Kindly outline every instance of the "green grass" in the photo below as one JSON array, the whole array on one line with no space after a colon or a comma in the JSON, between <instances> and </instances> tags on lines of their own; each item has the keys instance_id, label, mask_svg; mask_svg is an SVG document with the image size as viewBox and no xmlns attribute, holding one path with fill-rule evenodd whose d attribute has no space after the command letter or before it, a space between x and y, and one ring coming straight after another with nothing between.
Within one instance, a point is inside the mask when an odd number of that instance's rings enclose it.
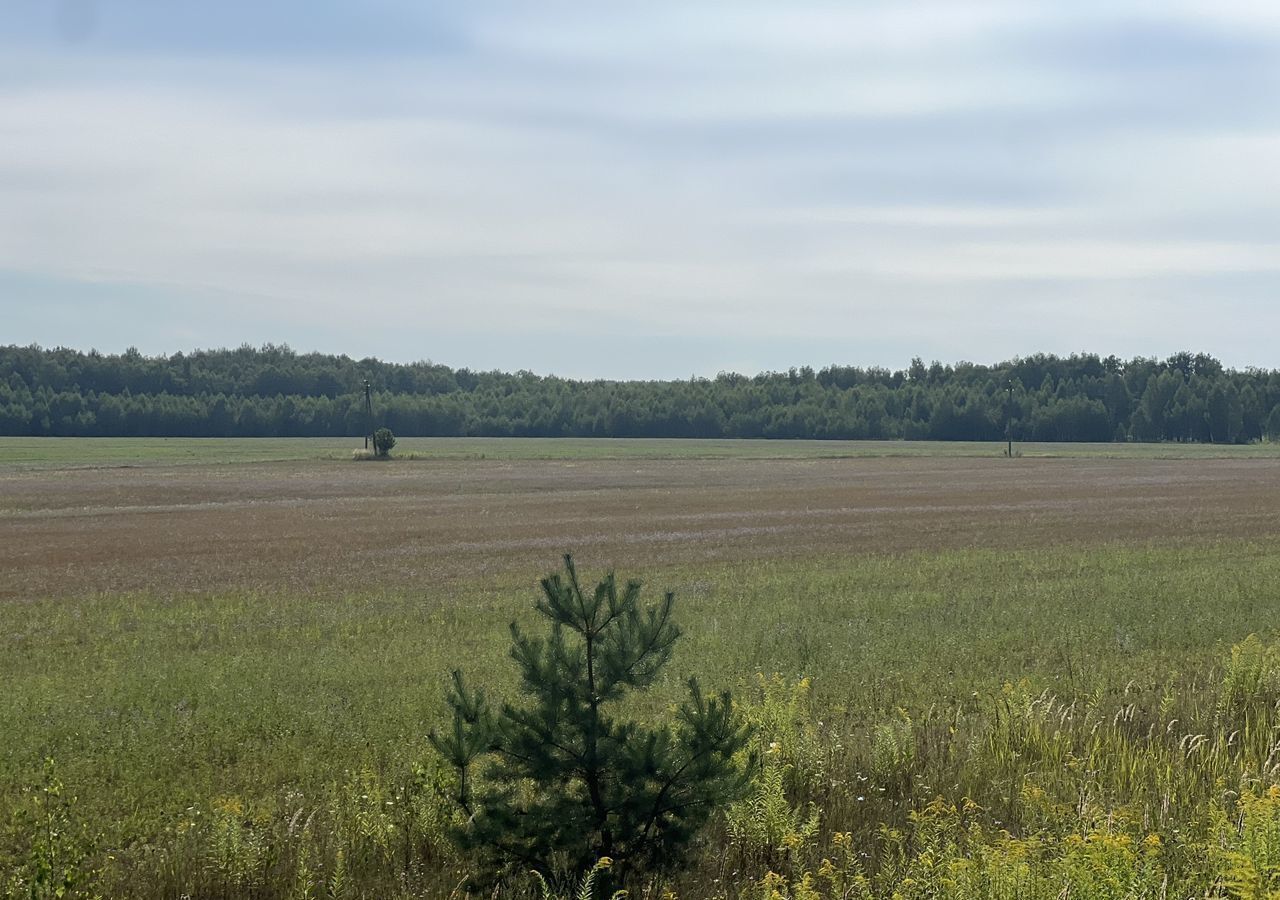
<instances>
[{"instance_id":1,"label":"green grass","mask_svg":"<svg viewBox=\"0 0 1280 900\"><path fill-rule=\"evenodd\" d=\"M1003 443L903 441L816 441L536 438L400 438L393 455L401 461L444 459L492 459L515 460L552 459L784 459L887 457L992 457L1004 454ZM148 466L192 464L224 464L300 460L350 460L353 449L364 446L359 438L42 438L0 437L0 469ZM1028 457L1152 459L1280 458L1280 444L1224 445L1186 444L1069 444L1015 443L1015 453Z\"/></svg>"},{"instance_id":2,"label":"green grass","mask_svg":"<svg viewBox=\"0 0 1280 900\"><path fill-rule=\"evenodd\" d=\"M517 579L476 578L470 586L405 593L360 593L333 600L288 593L248 591L215 596L134 595L0 604L0 826L51 755L78 801L76 811L115 853L118 879L147 856L141 848L171 845L194 812L230 802L256 816L275 817L289 795L317 804L362 768L392 782L427 755L425 731L443 715L441 696L448 670L461 664L474 680L506 691L510 677L505 622L528 617L538 571ZM850 753L862 753L871 730L905 710L915 719L978 702L988 710L1006 682L1026 681L1030 693L1045 688L1065 698L1110 697L1122 702L1125 691L1196 690L1213 680L1230 645L1250 633L1280 634L1280 547L1270 543L1227 542L1188 547L1118 546L1016 552L976 551L754 563L618 574L677 590L684 636L669 671L640 711L660 715L679 694L681 678L694 673L709 687L748 688L755 672L813 676L817 708L838 730L823 732ZM863 812L829 799L830 829L861 827ZM902 817L904 809L885 807L876 815ZM849 757L847 767L866 766L865 757Z\"/></svg>"},{"instance_id":3,"label":"green grass","mask_svg":"<svg viewBox=\"0 0 1280 900\"><path fill-rule=\"evenodd\" d=\"M348 459L352 447L361 446L359 441L336 441L324 439L148 438L47 438L3 437L0 441L0 470L9 468L111 467L198 464L221 464L316 459L336 456L345 446Z\"/></svg>"}]
</instances>

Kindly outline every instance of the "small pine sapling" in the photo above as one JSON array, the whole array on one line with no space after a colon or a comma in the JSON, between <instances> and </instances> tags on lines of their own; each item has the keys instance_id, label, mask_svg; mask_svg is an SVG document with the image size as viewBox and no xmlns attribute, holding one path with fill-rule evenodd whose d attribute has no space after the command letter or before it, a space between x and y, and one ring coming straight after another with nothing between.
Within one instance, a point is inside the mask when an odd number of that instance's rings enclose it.
<instances>
[{"instance_id":1,"label":"small pine sapling","mask_svg":"<svg viewBox=\"0 0 1280 900\"><path fill-rule=\"evenodd\" d=\"M735 712L728 692L708 698L693 679L674 723L650 727L609 714L628 692L649 687L669 660L680 631L672 619L674 595L668 592L658 605L640 604L640 582L630 581L620 589L611 572L591 591L582 590L571 556L564 557L565 572L544 577L536 609L551 627L548 637L529 637L513 623L511 657L518 666L523 704L505 704L497 711L455 671L447 700L453 714L450 728L430 733L431 744L457 772L456 801L468 817L454 838L495 876L528 867L559 880L590 869L604 857L612 861L609 880L621 884L629 874L675 868L694 837L715 811L743 795L751 767L742 760L750 729Z\"/></svg>"}]
</instances>

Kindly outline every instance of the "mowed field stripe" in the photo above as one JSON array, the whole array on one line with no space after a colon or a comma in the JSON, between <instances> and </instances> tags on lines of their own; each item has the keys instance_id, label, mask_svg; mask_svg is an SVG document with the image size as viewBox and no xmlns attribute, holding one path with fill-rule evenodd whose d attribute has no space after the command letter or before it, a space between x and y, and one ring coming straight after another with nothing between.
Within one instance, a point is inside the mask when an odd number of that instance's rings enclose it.
<instances>
[{"instance_id":1,"label":"mowed field stripe","mask_svg":"<svg viewBox=\"0 0 1280 900\"><path fill-rule=\"evenodd\" d=\"M10 473L0 480L0 597L17 599L135 591L295 590L334 594L369 579L389 589L411 588L425 578L465 579L481 573L540 571L564 551L589 551L590 563L640 568L705 560L736 561L983 547L1022 548L1062 544L1267 538L1280 533L1280 461L1264 459L1195 460L899 458L852 460L457 460L380 465L329 461Z\"/></svg>"}]
</instances>

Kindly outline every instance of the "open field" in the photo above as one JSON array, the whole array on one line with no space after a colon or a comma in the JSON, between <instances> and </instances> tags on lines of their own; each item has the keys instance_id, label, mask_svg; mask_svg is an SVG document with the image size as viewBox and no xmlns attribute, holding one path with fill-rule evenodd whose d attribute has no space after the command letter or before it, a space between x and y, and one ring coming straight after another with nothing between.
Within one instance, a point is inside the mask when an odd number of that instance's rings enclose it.
<instances>
[{"instance_id":1,"label":"open field","mask_svg":"<svg viewBox=\"0 0 1280 900\"><path fill-rule=\"evenodd\" d=\"M284 460L252 464L145 465L135 468L0 469L1 598L26 599L127 591L214 592L246 588L345 594L368 582L380 589L418 589L431 582L538 573L568 549L593 562L647 572L686 563L817 559L881 552L1162 540L1267 539L1280 531L1280 459L1181 460L920 457L897 458L793 458L443 459L364 464L332 460Z\"/></svg>"},{"instance_id":2,"label":"open field","mask_svg":"<svg viewBox=\"0 0 1280 900\"><path fill-rule=\"evenodd\" d=\"M657 441L602 449L580 441L542 449L520 442L430 443L435 458L369 465L315 457L257 459L247 441L134 452L128 469L117 446L0 447L0 829L49 755L77 797L77 812L110 851L117 893L171 897L199 879L205 896L241 896L204 851L182 850L182 835L215 833L217 810L244 809L236 827L268 833L298 805L314 813L367 775L389 791L427 753L423 735L440 716L444 675L456 665L504 689L506 622L527 617L536 581L570 549L590 575L607 567L677 591L686 638L645 710L662 711L690 673L746 696L756 672L811 677L828 781L843 783L872 770L879 735L904 710L917 724L915 768L864 804L843 787L795 796L823 804L824 823L805 865L831 850L832 833L906 824L906 812L935 795L1002 808L983 821L1032 821L1015 804L1022 778L1034 776L1067 796L1080 788L1021 743L995 776L987 712L1012 682L1017 697L1045 690L1112 713L1133 703L1177 741L1188 728L1216 728L1216 690L1229 647L1250 633L1280 634L1280 460L1255 453L1200 459L982 457L948 445L937 455L823 457L809 444L729 446ZM1178 816L1203 796L1187 792L1171 814L1153 787L1143 828L1191 828ZM422 850L421 897L459 881L438 849ZM955 714L949 763L927 753L930 720ZM1124 793L1098 774L1088 796L1105 818ZM1183 774L1209 794L1231 766ZM778 868L786 861L733 847L743 863ZM13 828L0 832L0 864L20 847ZM1095 740L1083 724L1070 741Z\"/></svg>"},{"instance_id":3,"label":"open field","mask_svg":"<svg viewBox=\"0 0 1280 900\"><path fill-rule=\"evenodd\" d=\"M831 459L878 457L1000 457L1006 446L990 442L751 440L470 438L400 438L394 455L402 459L421 460L505 459L509 460L668 459ZM349 460L353 449L364 446L359 438L102 438L0 437L0 471L35 468L137 466L316 460ZM1280 443L1259 443L1243 445L1154 443L1017 443L1014 452L1028 458L1201 459L1280 458Z\"/></svg>"}]
</instances>

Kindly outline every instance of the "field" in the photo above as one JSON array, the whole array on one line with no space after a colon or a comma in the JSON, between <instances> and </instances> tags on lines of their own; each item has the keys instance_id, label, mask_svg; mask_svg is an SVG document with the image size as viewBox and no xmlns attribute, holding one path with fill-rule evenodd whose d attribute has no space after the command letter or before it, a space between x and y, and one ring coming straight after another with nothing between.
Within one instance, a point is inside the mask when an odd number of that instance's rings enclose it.
<instances>
[{"instance_id":1,"label":"field","mask_svg":"<svg viewBox=\"0 0 1280 900\"><path fill-rule=\"evenodd\" d=\"M508 693L507 621L528 621L537 581L569 550L591 576L608 569L677 592L683 637L671 667L639 712L661 715L690 673L762 710L785 708L795 715L779 743L791 759L785 801L794 835L757 836L723 825L679 887L682 896L796 896L825 856L849 878L898 878L876 827L917 828L901 865L919 860L919 812L937 798L943 819L972 799L984 854L1007 838L1090 842L1110 820L1136 868L1149 863L1140 841L1193 833L1207 841L1222 794L1270 787L1270 651L1262 649L1247 722L1231 738L1219 689L1232 648L1253 632L1269 641L1280 629L1280 457L1274 446L1024 445L1012 460L990 445L634 441L404 440L391 463L352 463L349 441L0 440L0 449L0 864L20 869L35 851L21 829L47 756L75 801L65 814L84 837L83 864L115 896L291 896L300 877L291 816L330 822L328 837L309 851L321 888L340 870L355 873L351 896L447 896L466 872L440 837L440 809L421 801L402 817L358 807L372 795L394 811L413 766L431 758L424 733L443 716L442 691L454 666ZM1160 860L1162 877L1209 891L1213 876L1187 842ZM1127 767L1123 776L1096 762L1088 777L1063 774L1092 751ZM1177 742L1197 733L1207 741L1202 760ZM815 832L802 833L809 802L821 811ZM863 856L840 862L848 831ZM1051 705L1056 726L1036 718Z\"/></svg>"},{"instance_id":2,"label":"field","mask_svg":"<svg viewBox=\"0 0 1280 900\"><path fill-rule=\"evenodd\" d=\"M945 457L988 458L1004 456L1005 445L979 442L760 440L587 439L493 438L400 438L395 455L403 459L499 459L520 460L653 459L825 459L896 457ZM34 438L0 437L0 471L36 468L95 467L350 459L353 450L363 446L359 440L322 438L263 439L221 438ZM1014 455L1031 458L1198 459L1280 459L1280 444L1262 443L1244 445L1108 443L1018 443Z\"/></svg>"}]
</instances>

